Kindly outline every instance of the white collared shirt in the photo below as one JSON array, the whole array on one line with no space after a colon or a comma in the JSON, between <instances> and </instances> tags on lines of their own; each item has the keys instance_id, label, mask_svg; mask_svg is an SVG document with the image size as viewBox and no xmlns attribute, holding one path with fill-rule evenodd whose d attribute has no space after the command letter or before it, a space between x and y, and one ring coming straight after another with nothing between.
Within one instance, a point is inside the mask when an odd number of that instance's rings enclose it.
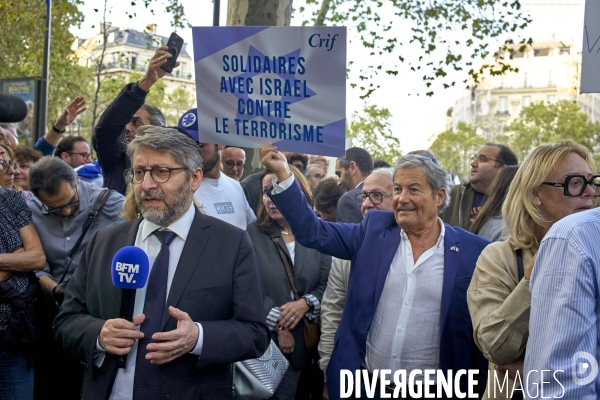
<instances>
[{"instance_id":1,"label":"white collared shirt","mask_svg":"<svg viewBox=\"0 0 600 400\"><path fill-rule=\"evenodd\" d=\"M192 203L187 212L175 222L165 228L146 220L141 222L136 235L135 246L141 248L148 256L150 268L149 274L151 273L152 267L161 247L161 243L157 237L151 233L157 230L162 229L171 231L177 234L169 246L170 253L169 260L166 303L175 272L195 215L195 207ZM138 341L136 341L126 360L126 368L118 370L110 396L110 400L132 400ZM143 311L147 289L147 285L136 291L133 316L140 315ZM196 323L199 328L199 335L197 345L191 353L199 356L202 350L203 338L203 331L200 324ZM96 365L102 365L103 355L95 360Z\"/></svg>"},{"instance_id":2,"label":"white collared shirt","mask_svg":"<svg viewBox=\"0 0 600 400\"><path fill-rule=\"evenodd\" d=\"M438 218L441 228L440 235L436 244L422 254L415 264L411 244L404 230L400 230L401 240L391 264L367 339L366 366L371 372L377 369L406 370L408 375L413 369L438 369L439 363L441 300L442 296L444 269L444 243L445 227L442 221Z\"/></svg>"}]
</instances>

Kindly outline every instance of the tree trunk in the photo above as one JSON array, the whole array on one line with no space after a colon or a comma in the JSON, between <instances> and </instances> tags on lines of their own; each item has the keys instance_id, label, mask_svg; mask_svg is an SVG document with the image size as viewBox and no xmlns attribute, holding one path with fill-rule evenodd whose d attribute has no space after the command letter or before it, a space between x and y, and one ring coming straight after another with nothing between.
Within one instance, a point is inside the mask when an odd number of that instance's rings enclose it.
<instances>
[{"instance_id":1,"label":"tree trunk","mask_svg":"<svg viewBox=\"0 0 600 400\"><path fill-rule=\"evenodd\" d=\"M289 26L290 24L292 5L293 0L230 0L228 3L227 26Z\"/></svg>"},{"instance_id":2,"label":"tree trunk","mask_svg":"<svg viewBox=\"0 0 600 400\"><path fill-rule=\"evenodd\" d=\"M227 14L227 26L289 26L291 17L292 5L293 0L229 0ZM245 148L246 156L246 165L242 179L247 176L261 171L263 167L259 156L258 149Z\"/></svg>"}]
</instances>

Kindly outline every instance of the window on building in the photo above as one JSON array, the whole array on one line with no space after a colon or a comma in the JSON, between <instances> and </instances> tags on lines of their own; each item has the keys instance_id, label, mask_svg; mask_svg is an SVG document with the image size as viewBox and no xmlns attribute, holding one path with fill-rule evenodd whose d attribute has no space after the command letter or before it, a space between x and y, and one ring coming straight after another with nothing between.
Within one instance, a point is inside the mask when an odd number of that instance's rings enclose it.
<instances>
[{"instance_id":1,"label":"window on building","mask_svg":"<svg viewBox=\"0 0 600 400\"><path fill-rule=\"evenodd\" d=\"M502 96L498 98L498 105L497 110L498 114L508 114L508 103L507 98L506 96Z\"/></svg>"},{"instance_id":2,"label":"window on building","mask_svg":"<svg viewBox=\"0 0 600 400\"><path fill-rule=\"evenodd\" d=\"M547 102L551 104L557 102L557 96L555 95L547 95Z\"/></svg>"},{"instance_id":3,"label":"window on building","mask_svg":"<svg viewBox=\"0 0 600 400\"><path fill-rule=\"evenodd\" d=\"M131 60L131 69L134 70L136 69L137 59L136 55L132 55Z\"/></svg>"},{"instance_id":4,"label":"window on building","mask_svg":"<svg viewBox=\"0 0 600 400\"><path fill-rule=\"evenodd\" d=\"M524 75L524 87L527 88L529 87L528 76L527 72L525 72Z\"/></svg>"},{"instance_id":5,"label":"window on building","mask_svg":"<svg viewBox=\"0 0 600 400\"><path fill-rule=\"evenodd\" d=\"M548 86L553 87L551 86L555 86L552 71L549 71L548 76Z\"/></svg>"},{"instance_id":6,"label":"window on building","mask_svg":"<svg viewBox=\"0 0 600 400\"><path fill-rule=\"evenodd\" d=\"M522 101L522 107L524 108L530 106L531 102L531 96L523 96Z\"/></svg>"}]
</instances>

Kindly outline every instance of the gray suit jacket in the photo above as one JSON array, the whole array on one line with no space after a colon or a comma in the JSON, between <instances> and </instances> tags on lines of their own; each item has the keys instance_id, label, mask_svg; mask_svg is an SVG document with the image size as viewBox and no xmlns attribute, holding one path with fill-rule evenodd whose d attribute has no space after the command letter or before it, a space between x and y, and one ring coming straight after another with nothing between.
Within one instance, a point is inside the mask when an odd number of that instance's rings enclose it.
<instances>
[{"instance_id":1,"label":"gray suit jacket","mask_svg":"<svg viewBox=\"0 0 600 400\"><path fill-rule=\"evenodd\" d=\"M292 288L279 252L272 237L279 237L279 229L272 229L271 234L262 232L256 224L250 224L247 229L259 261L265 291L263 315L265 321L271 309L292 301ZM295 258L293 263L283 239L279 239L288 260L300 296L311 294L321 302L324 290L327 284L332 258L315 250L307 248L296 242L295 247ZM291 357L292 363L298 368L302 367L308 359L309 354L304 344L303 323L299 322L293 332L295 343L294 351ZM276 341L276 334L272 337Z\"/></svg>"},{"instance_id":2,"label":"gray suit jacket","mask_svg":"<svg viewBox=\"0 0 600 400\"><path fill-rule=\"evenodd\" d=\"M203 215L197 210L170 288L162 324L163 332L176 329L176 321L168 312L168 306L174 306L188 313L193 321L202 323L203 332L203 349L200 357L188 353L161 367L161 397L184 399L232 399L232 379L229 364L236 361L260 357L269 344L269 333L262 311L264 294L256 257L248 236L244 231L217 219ZM93 355L98 335L106 320L119 317L123 291L112 284L110 263L116 252L124 246L134 244L140 220L137 219L98 232L92 238L80 263L69 283L65 299L60 313L53 323L59 345L85 364L83 399L104 399L109 396L117 371L115 357L108 353L100 369L93 363Z\"/></svg>"},{"instance_id":3,"label":"gray suit jacket","mask_svg":"<svg viewBox=\"0 0 600 400\"><path fill-rule=\"evenodd\" d=\"M337 222L350 223L361 223L363 219L361 211L361 207L356 201L355 196L362 192L363 184L362 182L358 187L347 192L339 199L337 207Z\"/></svg>"}]
</instances>

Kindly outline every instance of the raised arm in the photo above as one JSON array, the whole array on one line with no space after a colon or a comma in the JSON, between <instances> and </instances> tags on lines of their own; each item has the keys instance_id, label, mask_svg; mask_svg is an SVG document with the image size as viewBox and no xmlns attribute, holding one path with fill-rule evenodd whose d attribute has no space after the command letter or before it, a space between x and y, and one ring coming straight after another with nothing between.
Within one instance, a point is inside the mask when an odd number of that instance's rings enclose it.
<instances>
[{"instance_id":1,"label":"raised arm","mask_svg":"<svg viewBox=\"0 0 600 400\"><path fill-rule=\"evenodd\" d=\"M361 224L355 224L333 223L321 220L314 213L302 191L290 172L285 156L270 143L263 143L260 148L261 161L265 166L276 174L278 181L268 193L289 225L299 243L306 247L315 249L322 253L343 259L351 259L358 250L364 238L364 231L363 226L368 218Z\"/></svg>"}]
</instances>

